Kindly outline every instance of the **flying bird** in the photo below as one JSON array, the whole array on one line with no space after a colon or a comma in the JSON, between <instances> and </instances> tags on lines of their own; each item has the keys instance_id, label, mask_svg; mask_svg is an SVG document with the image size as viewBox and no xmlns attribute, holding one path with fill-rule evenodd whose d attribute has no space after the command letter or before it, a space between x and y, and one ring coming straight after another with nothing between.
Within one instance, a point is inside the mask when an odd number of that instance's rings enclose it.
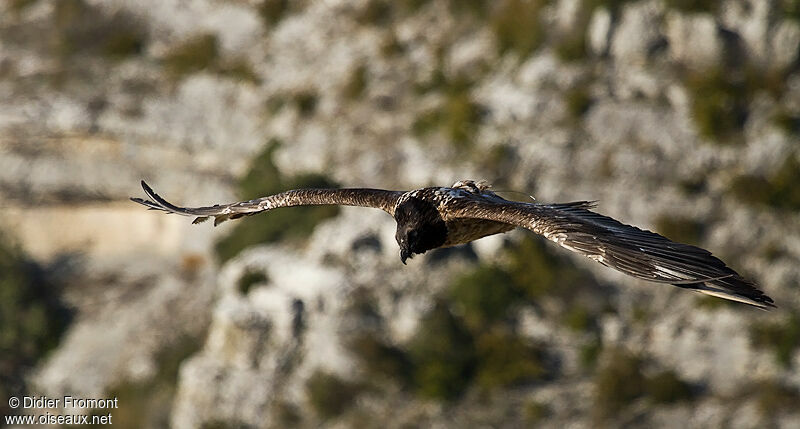
<instances>
[{"instance_id":1,"label":"flying bird","mask_svg":"<svg viewBox=\"0 0 800 429\"><path fill-rule=\"evenodd\" d=\"M497 195L485 181L462 180L449 187L429 187L406 191L359 188L331 189L296 189L247 201L203 207L190 208L173 205L158 195L142 180L141 185L149 199L130 198L135 202L155 210L196 217L192 223L199 223L214 217L214 224L283 207L314 205L342 205L378 208L393 216L397 224L395 237L400 249L400 257L403 264L414 255L438 248L464 244L483 237L508 231L520 227L533 231L571 251L582 254L606 266L640 279L673 285L713 296L743 303L765 309L775 306L772 299L708 251L695 246L674 242L656 233L640 229L592 211L596 203L589 201L548 204L509 201Z\"/></svg>"}]
</instances>

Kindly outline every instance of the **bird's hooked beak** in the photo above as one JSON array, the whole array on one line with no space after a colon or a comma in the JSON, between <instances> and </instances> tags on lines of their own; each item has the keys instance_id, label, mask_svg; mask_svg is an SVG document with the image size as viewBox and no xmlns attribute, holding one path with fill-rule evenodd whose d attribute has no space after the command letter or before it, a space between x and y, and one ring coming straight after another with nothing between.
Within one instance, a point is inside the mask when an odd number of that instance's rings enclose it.
<instances>
[{"instance_id":1,"label":"bird's hooked beak","mask_svg":"<svg viewBox=\"0 0 800 429\"><path fill-rule=\"evenodd\" d=\"M410 251L405 249L401 249L400 254L401 262L405 265L406 265L406 261L407 259L412 257L413 256L411 252Z\"/></svg>"}]
</instances>

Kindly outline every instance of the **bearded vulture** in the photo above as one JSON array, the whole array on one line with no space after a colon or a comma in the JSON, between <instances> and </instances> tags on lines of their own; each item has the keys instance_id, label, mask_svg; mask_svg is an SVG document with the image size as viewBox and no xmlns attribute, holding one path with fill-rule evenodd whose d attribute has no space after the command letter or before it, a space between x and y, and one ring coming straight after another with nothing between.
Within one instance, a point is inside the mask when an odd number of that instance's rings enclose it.
<instances>
[{"instance_id":1,"label":"bearded vulture","mask_svg":"<svg viewBox=\"0 0 800 429\"><path fill-rule=\"evenodd\" d=\"M396 240L400 248L400 257L403 264L414 255L433 249L467 243L480 238L522 227L541 235L567 249L584 255L606 266L642 280L670 284L702 293L767 309L775 306L772 299L708 251L694 246L674 242L658 234L622 223L609 217L593 212L595 202L583 201L554 204L509 201L499 196L483 181L462 180L449 187L429 187L406 191L359 188L339 189L297 189L242 202L193 208L177 207L159 196L142 180L142 186L149 199L130 198L135 202L156 210L196 217L193 223L200 223L214 216L214 224L283 207L314 205L343 205L378 208L393 216L397 224Z\"/></svg>"}]
</instances>

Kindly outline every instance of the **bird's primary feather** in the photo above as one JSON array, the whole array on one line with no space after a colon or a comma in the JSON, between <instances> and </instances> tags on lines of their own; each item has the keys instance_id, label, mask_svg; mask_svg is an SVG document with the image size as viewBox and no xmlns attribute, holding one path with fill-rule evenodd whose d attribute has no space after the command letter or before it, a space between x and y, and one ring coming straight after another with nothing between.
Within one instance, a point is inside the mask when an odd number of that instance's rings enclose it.
<instances>
[{"instance_id":1,"label":"bird's primary feather","mask_svg":"<svg viewBox=\"0 0 800 429\"><path fill-rule=\"evenodd\" d=\"M403 261L408 257L434 248L466 243L488 235L505 232L519 226L539 234L569 250L586 256L604 265L634 277L658 283L665 283L766 309L774 306L773 300L705 249L674 242L658 234L631 226L592 211L596 203L588 201L553 204L508 201L495 194L485 182L459 181L451 187L428 187L405 192L365 188L343 189L297 189L248 201L194 208L178 207L163 199L142 180L142 186L149 199L130 198L150 209L196 217L193 223L200 223L213 217L215 226L224 221L283 207L310 205L345 205L378 208L393 216L398 224L397 238Z\"/></svg>"}]
</instances>

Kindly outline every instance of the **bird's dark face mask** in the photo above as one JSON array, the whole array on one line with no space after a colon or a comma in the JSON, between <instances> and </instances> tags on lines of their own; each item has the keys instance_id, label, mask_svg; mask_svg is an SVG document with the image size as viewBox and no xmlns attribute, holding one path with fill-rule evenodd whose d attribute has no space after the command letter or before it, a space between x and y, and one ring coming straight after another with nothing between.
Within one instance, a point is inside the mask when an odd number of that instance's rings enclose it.
<instances>
[{"instance_id":1,"label":"bird's dark face mask","mask_svg":"<svg viewBox=\"0 0 800 429\"><path fill-rule=\"evenodd\" d=\"M447 227L435 207L430 203L415 198L411 198L396 208L395 217L397 224L396 240L400 248L400 257L403 264L415 254L421 254L427 251L441 246L445 243L447 236Z\"/></svg>"}]
</instances>

